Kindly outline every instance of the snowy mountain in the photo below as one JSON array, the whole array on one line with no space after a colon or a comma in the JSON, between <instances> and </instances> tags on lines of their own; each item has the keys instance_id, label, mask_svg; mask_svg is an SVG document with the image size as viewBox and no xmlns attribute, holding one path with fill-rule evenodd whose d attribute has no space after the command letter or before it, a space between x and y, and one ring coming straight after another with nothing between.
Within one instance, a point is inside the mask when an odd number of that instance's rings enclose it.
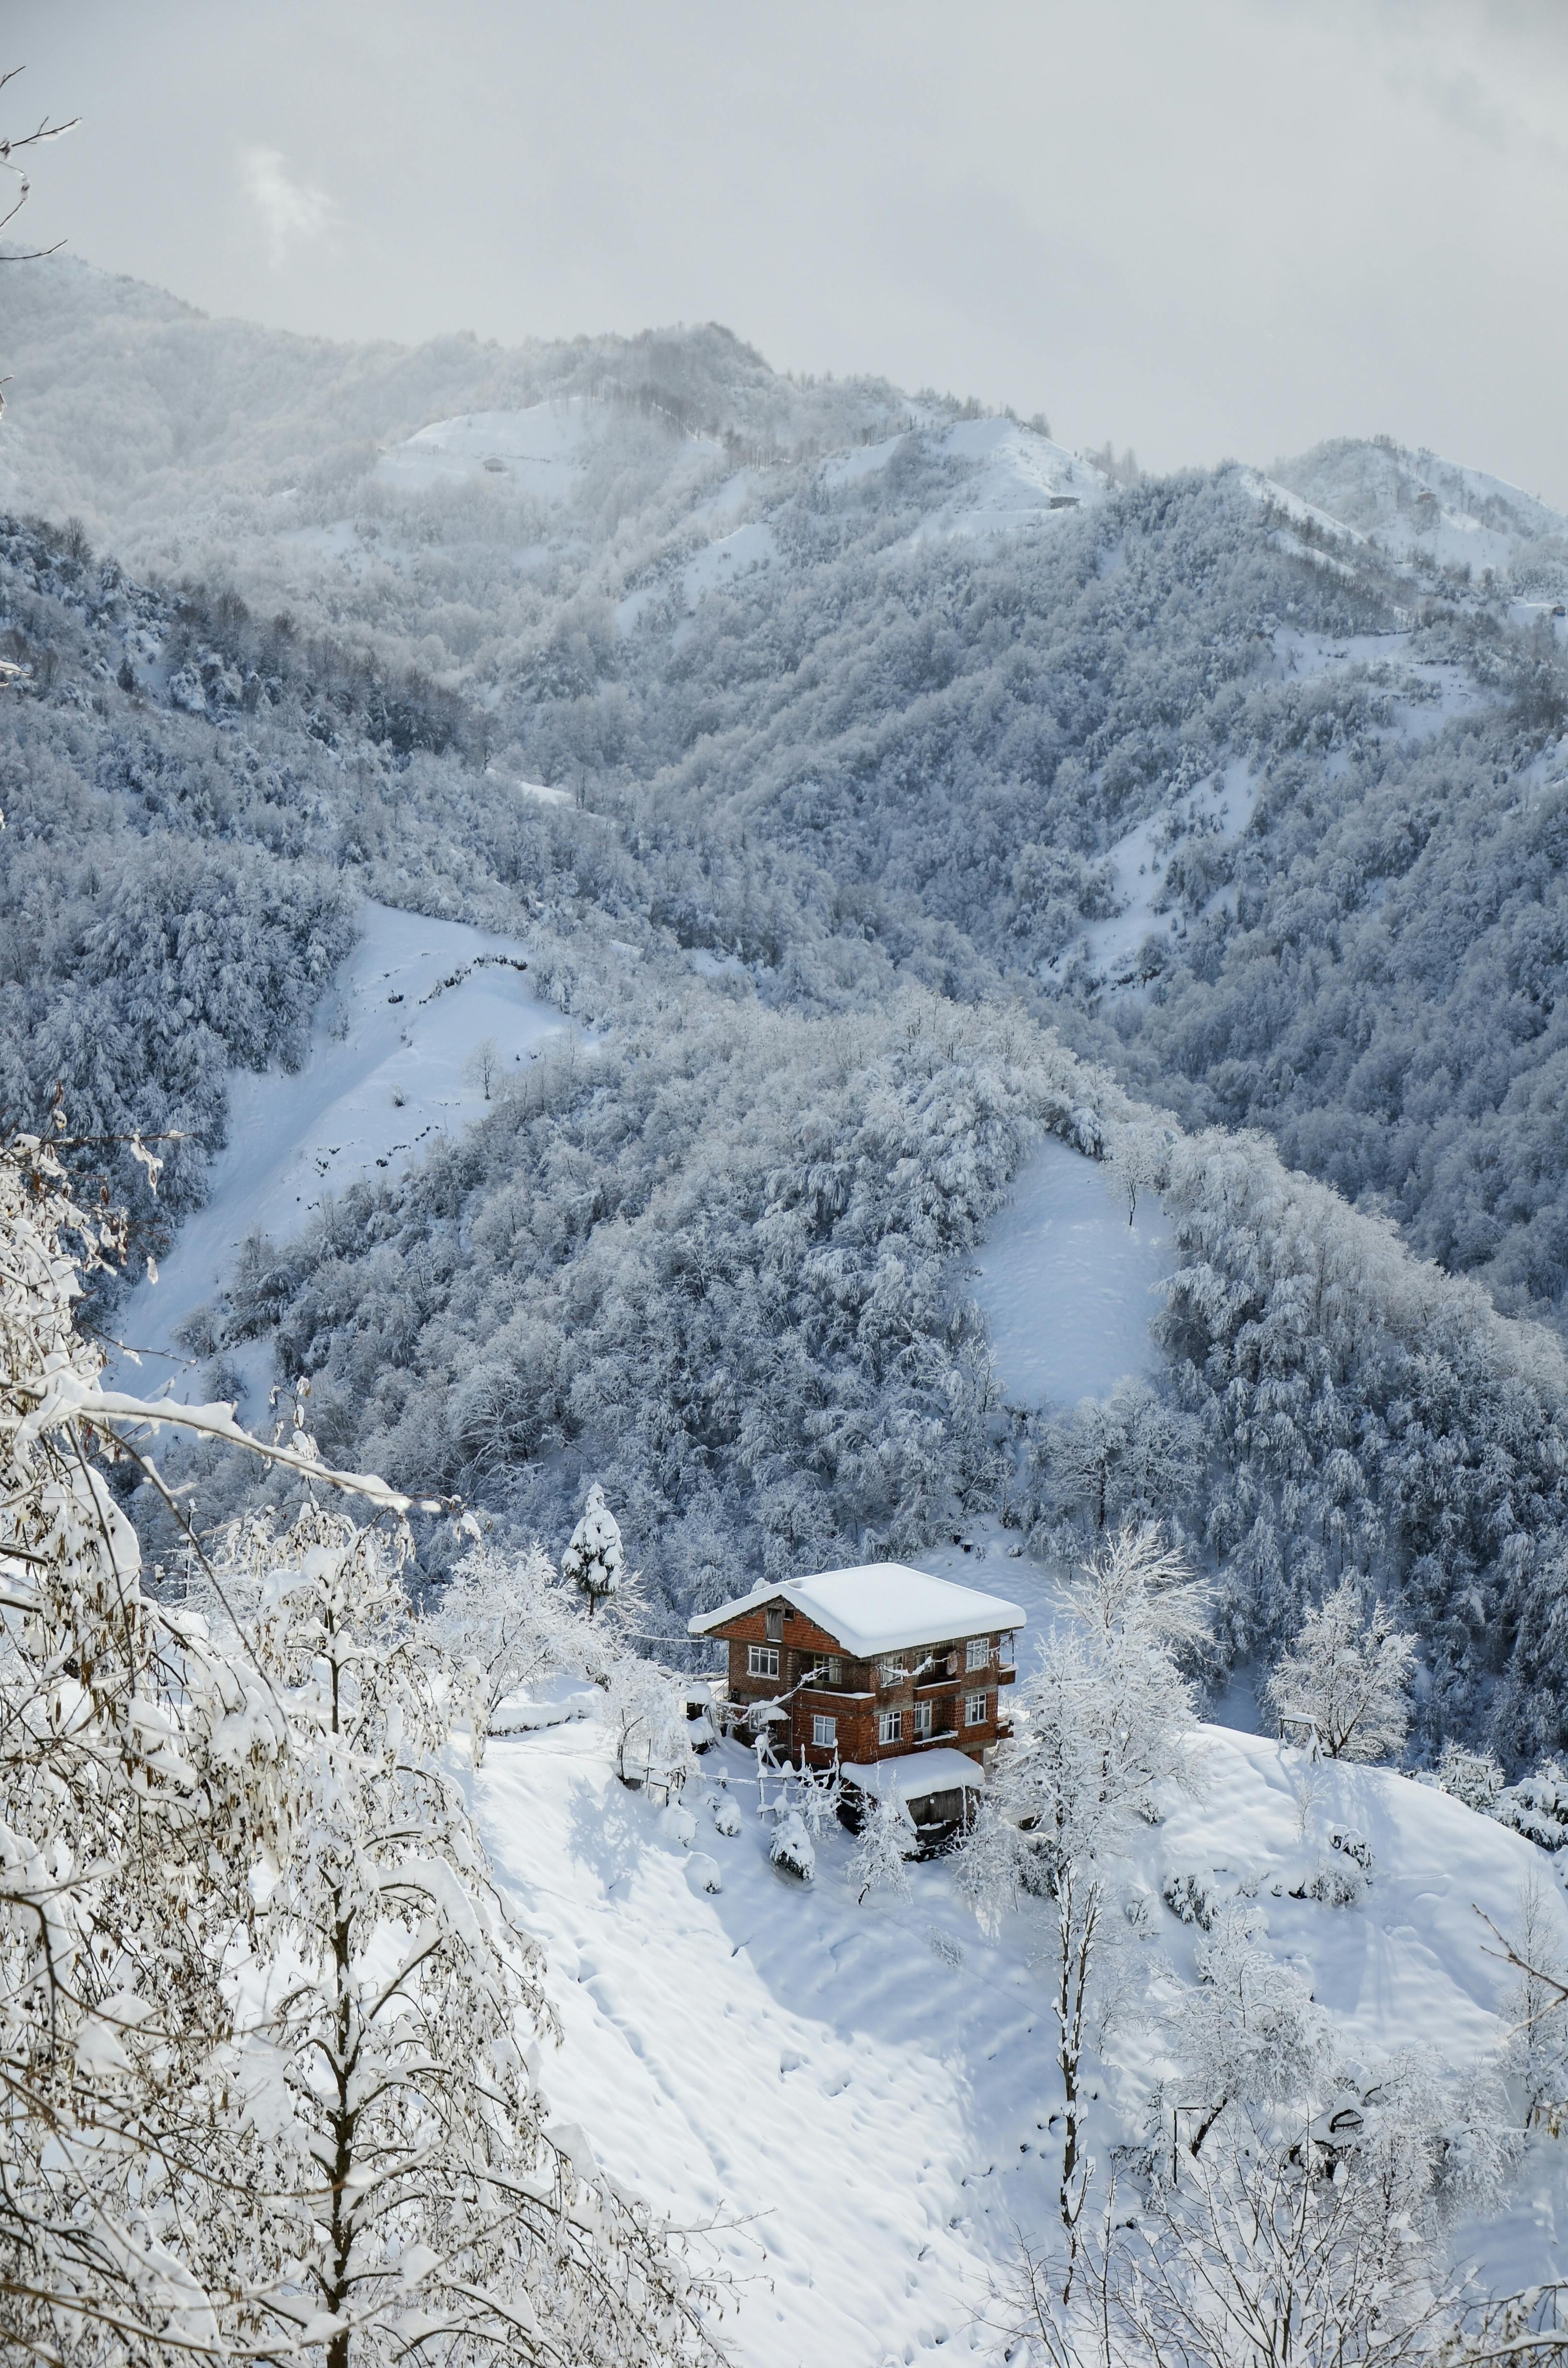
<instances>
[{"instance_id":1,"label":"snowy mountain","mask_svg":"<svg viewBox=\"0 0 1568 2368\"><path fill-rule=\"evenodd\" d=\"M1395 559L1448 568L1493 569L1502 574L1533 565L1568 570L1568 520L1520 489L1483 472L1452 463L1425 450L1416 451L1381 438L1330 440L1294 461L1276 462L1273 474L1280 483Z\"/></svg>"},{"instance_id":2,"label":"snowy mountain","mask_svg":"<svg viewBox=\"0 0 1568 2368\"><path fill-rule=\"evenodd\" d=\"M966 1855L877 1885L824 1805L731 1737L668 1808L615 1781L630 1733L687 1729L692 1614L752 1583L873 1560L995 1588L1029 1612L1022 1676L1074 1634L1071 1572L1152 1522L1199 1572L1210 1716L1182 1783L1193 1701L1167 1652L1185 1581L1117 1669L1160 1748L1077 1860L1108 1930L1078 2105L1093 2156L1152 2204L1188 2112L1286 2102L1277 2062L1310 2066L1309 2161L1350 2160L1335 2114L1385 2134L1426 2240L1496 2290L1557 2272L1568 2051L1520 2048L1514 1972L1488 1949L1528 1921L1550 1982L1568 1961L1562 1858L1474 1806L1533 1767L1522 1826L1559 1842L1568 1721L1568 643L1563 521L1497 481L1381 443L1333 444L1294 463L1124 484L1016 417L873 381L797 382L716 325L501 351L453 337L412 352L281 337L58 261L15 277L0 498L51 523L0 522L0 1105L7 1133L50 1131L91 1209L128 1205L129 1288L99 1274L83 1314L140 1390L234 1404L265 1431L276 1386L315 1440L269 1478L200 1444L107 1466L76 1544L113 1593L134 1523L159 1589L193 1584L189 1508L210 1542L310 1474L378 1472L418 1501L413 1586L429 1620L500 1618L519 1570L544 1580L583 1509L624 1554L623 1625L509 1694L483 1763L446 1747L564 2025L555 2160L608 2169L711 2240L739 2278L737 2358L870 2367L983 2346L1019 2226L1059 2225L1066 2081L1040 1952L1071 1907L1056 1825L1010 1801ZM1347 1601L1416 1681L1389 1731L1410 1772L1317 1759L1254 1732L1284 1647ZM445 1663L392 1583L388 1662L433 1733L481 1669L465 1632ZM1100 1714L1069 1653L1029 1715ZM804 1885L769 1850L781 1816L815 1820ZM74 1649L48 1636L48 1719ZM202 1694L230 1768L229 1693ZM1248 2045L1256 2094L1217 2090ZM136 1692L129 1793L146 1778ZM173 1656L169 1717L195 1712ZM28 1382L7 1439L37 1428ZM35 1267L68 1310L65 1264Z\"/></svg>"}]
</instances>

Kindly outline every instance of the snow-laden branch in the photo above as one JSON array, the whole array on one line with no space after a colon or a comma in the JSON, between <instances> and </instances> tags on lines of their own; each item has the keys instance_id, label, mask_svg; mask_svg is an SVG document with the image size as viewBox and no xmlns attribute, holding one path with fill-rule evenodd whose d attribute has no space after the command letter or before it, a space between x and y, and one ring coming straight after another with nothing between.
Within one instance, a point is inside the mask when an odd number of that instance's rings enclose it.
<instances>
[{"instance_id":1,"label":"snow-laden branch","mask_svg":"<svg viewBox=\"0 0 1568 2368\"><path fill-rule=\"evenodd\" d=\"M306 1444L286 1445L259 1439L238 1424L232 1402L187 1405L167 1399L147 1400L91 1385L70 1371L52 1375L17 1431L17 1449L20 1456L33 1439L80 1421L112 1437L116 1422L145 1425L153 1430L167 1427L233 1446L345 1493L361 1497L379 1508L403 1516L414 1508L436 1513L447 1508L441 1499L415 1497L394 1489L377 1475L338 1470L324 1463Z\"/></svg>"}]
</instances>

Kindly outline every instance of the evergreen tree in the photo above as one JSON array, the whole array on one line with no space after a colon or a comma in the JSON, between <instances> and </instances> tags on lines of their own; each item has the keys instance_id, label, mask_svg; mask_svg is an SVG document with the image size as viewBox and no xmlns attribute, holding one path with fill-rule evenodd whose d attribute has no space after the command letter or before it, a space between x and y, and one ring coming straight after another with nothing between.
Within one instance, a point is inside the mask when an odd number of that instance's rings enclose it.
<instances>
[{"instance_id":1,"label":"evergreen tree","mask_svg":"<svg viewBox=\"0 0 1568 2368\"><path fill-rule=\"evenodd\" d=\"M561 1562L563 1579L582 1591L590 1619L599 1604L622 1587L625 1566L625 1554L619 1525L608 1508L602 1486L596 1482L589 1489L585 1506Z\"/></svg>"}]
</instances>

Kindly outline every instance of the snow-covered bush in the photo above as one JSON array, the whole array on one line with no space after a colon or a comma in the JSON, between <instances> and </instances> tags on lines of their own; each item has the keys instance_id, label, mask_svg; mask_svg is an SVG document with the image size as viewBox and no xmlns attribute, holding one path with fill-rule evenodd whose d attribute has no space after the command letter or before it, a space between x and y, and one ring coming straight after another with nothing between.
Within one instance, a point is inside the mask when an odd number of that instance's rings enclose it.
<instances>
[{"instance_id":1,"label":"snow-covered bush","mask_svg":"<svg viewBox=\"0 0 1568 2368\"><path fill-rule=\"evenodd\" d=\"M1292 1890L1292 1896L1310 1899L1333 1907L1346 1907L1359 1905L1365 1895L1367 1880L1357 1866L1341 1859L1320 1858L1312 1869Z\"/></svg>"},{"instance_id":2,"label":"snow-covered bush","mask_svg":"<svg viewBox=\"0 0 1568 2368\"><path fill-rule=\"evenodd\" d=\"M1206 1933L1212 1928L1224 1905L1225 1895L1217 1889L1209 1875L1177 1871L1168 1875L1162 1885L1161 1896L1166 1906L1183 1923L1194 1925Z\"/></svg>"},{"instance_id":3,"label":"snow-covered bush","mask_svg":"<svg viewBox=\"0 0 1568 2368\"><path fill-rule=\"evenodd\" d=\"M1375 1856L1366 1839L1348 1828L1335 1827L1330 1829L1329 1845L1331 1849L1341 1853L1360 1870L1369 1883L1376 1873Z\"/></svg>"},{"instance_id":4,"label":"snow-covered bush","mask_svg":"<svg viewBox=\"0 0 1568 2368\"><path fill-rule=\"evenodd\" d=\"M1361 1583L1347 1577L1305 1618L1292 1645L1283 1654L1268 1679L1264 1692L1295 1741L1310 1738L1329 1758L1368 1761L1398 1756L1410 1725L1409 1691L1415 1650L1414 1639L1399 1631L1381 1600L1365 1614Z\"/></svg>"},{"instance_id":5,"label":"snow-covered bush","mask_svg":"<svg viewBox=\"0 0 1568 2368\"><path fill-rule=\"evenodd\" d=\"M843 1796L843 1783L836 1767L818 1774L809 1769L802 1769L787 1789L786 1806L796 1812L813 1840L836 1823Z\"/></svg>"},{"instance_id":6,"label":"snow-covered bush","mask_svg":"<svg viewBox=\"0 0 1568 2368\"><path fill-rule=\"evenodd\" d=\"M1533 1776L1526 1777L1499 1792L1491 1811L1496 1819L1553 1853L1568 1847L1568 1775L1555 1759L1546 1759Z\"/></svg>"},{"instance_id":7,"label":"snow-covered bush","mask_svg":"<svg viewBox=\"0 0 1568 2368\"><path fill-rule=\"evenodd\" d=\"M918 1848L918 1839L904 1803L894 1795L873 1798L863 1812L860 1827L847 1868L847 1881L862 1904L871 1890L883 1891L899 1899L909 1896L910 1886L907 1862Z\"/></svg>"},{"instance_id":8,"label":"snow-covered bush","mask_svg":"<svg viewBox=\"0 0 1568 2368\"><path fill-rule=\"evenodd\" d=\"M1438 1787L1478 1814L1494 1814L1505 1782L1504 1770L1491 1752L1472 1750L1451 1739L1444 1744L1434 1773Z\"/></svg>"},{"instance_id":9,"label":"snow-covered bush","mask_svg":"<svg viewBox=\"0 0 1568 2368\"><path fill-rule=\"evenodd\" d=\"M798 1810L786 1807L779 1816L770 1842L769 1856L771 1862L804 1882L813 1880L815 1870L815 1847L803 1818Z\"/></svg>"}]
</instances>

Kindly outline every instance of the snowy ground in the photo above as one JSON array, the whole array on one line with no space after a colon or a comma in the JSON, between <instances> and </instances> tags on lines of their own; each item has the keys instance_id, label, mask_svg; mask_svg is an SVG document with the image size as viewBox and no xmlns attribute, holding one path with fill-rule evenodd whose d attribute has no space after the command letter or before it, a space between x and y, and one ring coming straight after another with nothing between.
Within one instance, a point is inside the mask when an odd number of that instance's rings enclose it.
<instances>
[{"instance_id":1,"label":"snowy ground","mask_svg":"<svg viewBox=\"0 0 1568 2368\"><path fill-rule=\"evenodd\" d=\"M994 1359L1009 1398L1022 1404L1071 1403L1105 1395L1124 1375L1152 1372L1159 1359L1147 1327L1157 1308L1156 1287L1169 1270L1169 1235L1157 1200L1142 1199L1132 1226L1128 1224L1125 1203L1110 1197L1103 1167L1054 1138L1046 1139L1019 1171L1009 1205L997 1214L966 1279L990 1328Z\"/></svg>"},{"instance_id":2,"label":"snowy ground","mask_svg":"<svg viewBox=\"0 0 1568 2368\"><path fill-rule=\"evenodd\" d=\"M1049 2222L1054 2076L1048 2001L1021 1918L988 1941L954 1895L951 1868L940 1861L914 1868L908 1902L858 1906L845 1878L849 1840L831 1827L819 1843L817 1881L805 1889L769 1866L751 1754L726 1745L708 1756L687 1797L699 1828L688 1850L668 1816L614 1781L604 1730L582 1723L493 1743L473 1788L487 1844L525 1921L545 1945L565 2041L545 2078L556 2112L588 2130L607 2167L685 2223L717 2223L716 2247L742 2281L728 2335L742 2368L880 2368L982 2350L976 2317L1017 2224L1040 2231ZM1129 1975L1155 2017L1172 1995L1162 1963L1190 1978L1197 1936L1162 1904L1166 1875L1194 1873L1222 1891L1254 1888L1271 1951L1307 1968L1315 1993L1364 2060L1419 2041L1462 2067L1501 2042L1507 1983L1471 1904L1510 1927L1534 1872L1568 1942L1568 1912L1548 1861L1530 1845L1431 1790L1381 1771L1317 1768L1270 1742L1206 1728L1204 1799L1180 1801L1120 1871L1124 1890L1147 1901L1147 1938L1120 1918ZM1506 2281L1559 2270L1555 2147L1543 2139L1524 2165L1515 2203L1489 2234L1489 2274ZM1094 2150L1143 2136L1143 2104L1160 2050L1158 2029L1130 2016L1106 2046ZM1333 1908L1288 1893L1324 1856L1335 1825L1370 1843L1375 1876L1361 1906ZM713 1811L726 1798L741 1810L737 1835L718 1832ZM719 1895L703 1891L704 1861L718 1869Z\"/></svg>"},{"instance_id":3,"label":"snowy ground","mask_svg":"<svg viewBox=\"0 0 1568 2368\"><path fill-rule=\"evenodd\" d=\"M323 1197L358 1180L396 1173L416 1151L481 1114L483 1087L462 1073L478 1043L490 1038L499 1055L498 1083L564 1033L568 1023L530 991L525 947L465 926L367 904L360 939L317 1015L307 1061L298 1072L231 1073L229 1141L210 1169L208 1203L186 1222L155 1284L143 1281L120 1310L120 1337L147 1359L141 1372L122 1366L123 1384L145 1390L173 1373L175 1395L186 1395L189 1368L174 1355L176 1332L191 1312L212 1298L243 1240L257 1230L285 1240L300 1231Z\"/></svg>"}]
</instances>

